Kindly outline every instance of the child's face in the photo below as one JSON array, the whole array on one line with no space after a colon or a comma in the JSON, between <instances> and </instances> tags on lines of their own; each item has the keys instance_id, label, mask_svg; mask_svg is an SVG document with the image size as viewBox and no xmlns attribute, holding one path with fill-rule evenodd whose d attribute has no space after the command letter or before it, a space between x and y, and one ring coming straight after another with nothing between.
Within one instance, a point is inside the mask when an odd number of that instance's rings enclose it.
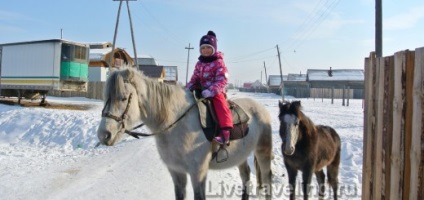
<instances>
[{"instance_id":1,"label":"child's face","mask_svg":"<svg viewBox=\"0 0 424 200\"><path fill-rule=\"evenodd\" d=\"M212 47L208 46L202 46L201 49L201 55L207 57L212 55L213 51Z\"/></svg>"}]
</instances>

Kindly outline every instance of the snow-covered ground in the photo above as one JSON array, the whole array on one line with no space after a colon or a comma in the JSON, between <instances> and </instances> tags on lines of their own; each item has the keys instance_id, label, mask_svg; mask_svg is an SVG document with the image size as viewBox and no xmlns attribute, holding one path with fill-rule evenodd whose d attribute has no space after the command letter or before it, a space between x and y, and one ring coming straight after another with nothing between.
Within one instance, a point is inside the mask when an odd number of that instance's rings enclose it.
<instances>
[{"instance_id":1,"label":"snow-covered ground","mask_svg":"<svg viewBox=\"0 0 424 200\"><path fill-rule=\"evenodd\" d=\"M155 146L154 138L146 138L138 139L127 138L114 147L101 146L94 148L97 141L96 131L99 123L103 101L82 98L66 98L48 97L49 103L59 103L89 105L90 109L82 111L13 106L0 104L0 199L102 199L106 200L125 199L174 199L174 190L172 181L166 168L160 159ZM350 100L349 106L342 106L342 100L336 100L332 105L330 99L300 99L305 113L317 124L331 125L340 135L342 142L342 152L340 172L339 176L341 199L360 199L362 174L363 124L363 115L362 100ZM278 132L279 125L278 116L278 100L282 98L274 94L246 93L231 91L228 97L250 96L265 105L273 118L274 151L275 157L272 162L274 195L276 199L286 199L288 192L287 188L288 180L280 148L281 142ZM206 190L209 199L240 199L241 189L241 180L236 167L224 170L209 172ZM254 185L256 181L252 155L248 159L252 170L251 178ZM193 194L190 181L187 188L188 199L193 199ZM298 185L297 190L300 199L301 190ZM301 173L298 177L299 185L301 182ZM317 185L314 177L313 184ZM252 199L259 199L254 195ZM327 185L327 196L329 190Z\"/></svg>"}]
</instances>

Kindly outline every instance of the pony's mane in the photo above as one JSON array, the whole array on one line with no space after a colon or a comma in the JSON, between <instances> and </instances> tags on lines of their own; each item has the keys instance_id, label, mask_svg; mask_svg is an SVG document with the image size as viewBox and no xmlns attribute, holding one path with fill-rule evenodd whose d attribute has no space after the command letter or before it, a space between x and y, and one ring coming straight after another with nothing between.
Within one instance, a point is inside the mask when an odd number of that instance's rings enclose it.
<instances>
[{"instance_id":1,"label":"pony's mane","mask_svg":"<svg viewBox=\"0 0 424 200\"><path fill-rule=\"evenodd\" d=\"M126 69L117 71L112 73L106 84L105 99L109 97L114 98L119 98L119 95L124 95L125 82L131 83L137 91L138 95L138 98L144 98L139 102L142 107L142 111L147 120L151 120L163 124L168 124L169 119L173 119L177 111L181 109L177 103L185 98L186 94L181 86L172 85L160 82L159 82L144 75L141 71L131 68L126 68ZM154 115L150 115L147 113L155 113Z\"/></svg>"},{"instance_id":2,"label":"pony's mane","mask_svg":"<svg viewBox=\"0 0 424 200\"><path fill-rule=\"evenodd\" d=\"M311 133L315 132L315 125L311 119L302 112L303 107L301 106L300 101L295 101L291 102L287 102L281 105L280 106L280 112L279 116L283 115L284 114L293 114L298 118L300 122L299 127L300 125L300 128L305 130L304 132L308 134L313 134Z\"/></svg>"}]
</instances>

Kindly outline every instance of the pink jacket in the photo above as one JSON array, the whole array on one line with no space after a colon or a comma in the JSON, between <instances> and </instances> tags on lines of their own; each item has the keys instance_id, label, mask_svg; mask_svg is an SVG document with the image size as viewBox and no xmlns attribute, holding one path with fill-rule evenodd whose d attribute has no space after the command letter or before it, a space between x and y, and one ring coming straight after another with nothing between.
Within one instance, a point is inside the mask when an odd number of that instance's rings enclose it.
<instances>
[{"instance_id":1,"label":"pink jacket","mask_svg":"<svg viewBox=\"0 0 424 200\"><path fill-rule=\"evenodd\" d=\"M225 93L225 88L227 84L228 70L223 60L223 55L221 52L217 52L216 55L218 58L213 61L208 63L199 61L196 63L194 71L190 81L188 82L186 87L192 90L199 89L203 90L207 89L211 91L215 95L219 93Z\"/></svg>"}]
</instances>

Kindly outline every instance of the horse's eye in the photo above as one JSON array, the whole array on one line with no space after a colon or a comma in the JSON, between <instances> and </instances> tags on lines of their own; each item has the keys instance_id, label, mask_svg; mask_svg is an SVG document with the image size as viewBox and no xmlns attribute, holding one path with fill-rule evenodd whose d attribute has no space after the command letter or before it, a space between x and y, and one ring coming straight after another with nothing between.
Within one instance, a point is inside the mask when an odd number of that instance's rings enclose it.
<instances>
[{"instance_id":1,"label":"horse's eye","mask_svg":"<svg viewBox=\"0 0 424 200\"><path fill-rule=\"evenodd\" d=\"M121 102L122 101L126 101L128 99L126 98L122 98Z\"/></svg>"},{"instance_id":2,"label":"horse's eye","mask_svg":"<svg viewBox=\"0 0 424 200\"><path fill-rule=\"evenodd\" d=\"M298 126L299 122L297 121L295 121L294 124L294 126Z\"/></svg>"}]
</instances>

